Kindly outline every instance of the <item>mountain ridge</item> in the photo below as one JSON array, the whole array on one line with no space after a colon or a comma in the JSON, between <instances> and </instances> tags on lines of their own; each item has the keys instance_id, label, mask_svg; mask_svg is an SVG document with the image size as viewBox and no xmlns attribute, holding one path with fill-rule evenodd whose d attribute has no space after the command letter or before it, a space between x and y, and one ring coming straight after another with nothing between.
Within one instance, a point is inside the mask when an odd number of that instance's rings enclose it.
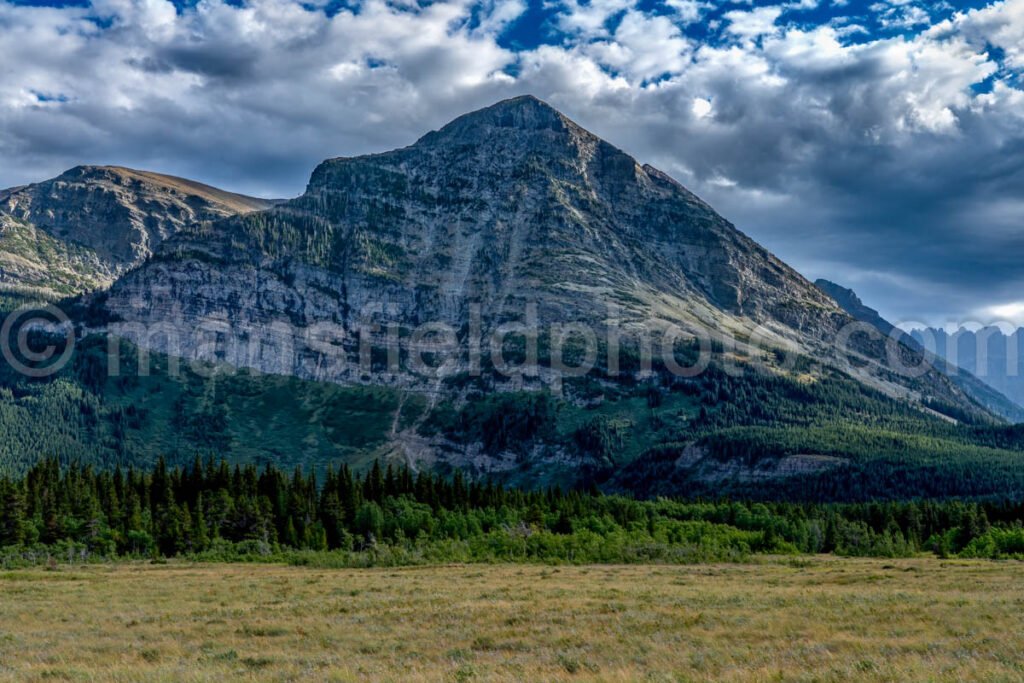
<instances>
[{"instance_id":1,"label":"mountain ridge","mask_svg":"<svg viewBox=\"0 0 1024 683\"><path fill-rule=\"evenodd\" d=\"M882 334L895 339L925 355L929 364L947 376L967 394L980 404L1001 417L1015 423L1024 422L1024 408L1021 403L1007 396L998 385L975 374L967 362L961 367L953 367L945 362L943 354L937 352L934 344L925 344L923 338L915 331L907 332L897 327L884 318L874 309L866 305L853 290L824 279L818 279L815 284L832 297L855 318L877 328ZM940 347L945 351L945 343Z\"/></svg>"},{"instance_id":2,"label":"mountain ridge","mask_svg":"<svg viewBox=\"0 0 1024 683\"><path fill-rule=\"evenodd\" d=\"M36 291L47 299L108 287L120 274L144 261L163 240L192 222L222 218L229 215L268 208L273 202L233 193L183 178L116 166L79 165L47 180L0 191L0 215L8 217L4 220L8 239L0 240L0 258L8 267L0 271L0 285L10 290ZM85 277L48 276L48 271L72 272L87 266Z\"/></svg>"}]
</instances>

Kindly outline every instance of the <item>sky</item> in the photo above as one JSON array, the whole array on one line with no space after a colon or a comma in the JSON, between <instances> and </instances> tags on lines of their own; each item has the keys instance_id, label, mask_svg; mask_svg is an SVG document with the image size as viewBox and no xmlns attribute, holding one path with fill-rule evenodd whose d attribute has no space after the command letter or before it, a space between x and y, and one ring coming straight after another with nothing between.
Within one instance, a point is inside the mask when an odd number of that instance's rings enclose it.
<instances>
[{"instance_id":1,"label":"sky","mask_svg":"<svg viewBox=\"0 0 1024 683\"><path fill-rule=\"evenodd\" d=\"M906 0L794 0L789 2L678 0L305 0L72 0L0 0L0 188L45 179L79 163L118 164L190 177L232 190L276 198L299 195L317 161L402 147L460 114L511 96L532 93L632 155L673 175L742 229L811 279L825 277L857 291L865 302L905 327L1024 320L1024 0L945 2Z\"/></svg>"}]
</instances>

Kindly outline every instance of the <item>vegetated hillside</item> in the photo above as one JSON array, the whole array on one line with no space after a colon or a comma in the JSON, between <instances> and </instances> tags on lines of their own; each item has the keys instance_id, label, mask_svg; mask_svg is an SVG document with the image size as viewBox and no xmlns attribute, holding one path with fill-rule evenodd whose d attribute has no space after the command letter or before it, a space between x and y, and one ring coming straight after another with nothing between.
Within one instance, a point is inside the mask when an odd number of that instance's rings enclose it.
<instances>
[{"instance_id":1,"label":"vegetated hillside","mask_svg":"<svg viewBox=\"0 0 1024 683\"><path fill-rule=\"evenodd\" d=\"M5 367L0 394L0 458L5 474L20 474L45 455L104 467L152 465L160 455L172 463L188 462L197 455L223 457L235 463L272 464L288 469L297 465L322 474L331 464L363 471L376 459L451 475L456 468L475 481L488 479L531 488L593 486L640 495L731 496L804 500L853 500L929 497L1015 497L1024 494L1024 468L1020 468L1024 431L990 422L954 424L872 390L838 372L800 379L753 369L736 378L715 365L696 379L679 379L665 373L644 382L606 383L583 379L568 383L561 399L547 392L477 393L468 400L431 402L421 393L376 386L349 387L188 363L153 353L148 375L138 376L138 349L122 342L117 376L109 376L106 341L97 335L79 344L72 363L54 378L29 380ZM394 439L401 432L447 452L436 461L410 461Z\"/></svg>"}]
</instances>

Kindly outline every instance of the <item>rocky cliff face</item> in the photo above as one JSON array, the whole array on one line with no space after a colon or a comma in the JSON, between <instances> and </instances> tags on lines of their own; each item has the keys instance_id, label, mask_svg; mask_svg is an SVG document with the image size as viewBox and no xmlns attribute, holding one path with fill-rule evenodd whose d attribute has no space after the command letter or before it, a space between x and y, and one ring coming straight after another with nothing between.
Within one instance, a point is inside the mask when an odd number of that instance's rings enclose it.
<instances>
[{"instance_id":1,"label":"rocky cliff face","mask_svg":"<svg viewBox=\"0 0 1024 683\"><path fill-rule=\"evenodd\" d=\"M400 329L393 340L406 353L418 343L410 330L425 323L445 323L464 341L475 326L484 335L507 322L535 318L539 326L583 322L603 335L610 329L663 331L668 324L725 345L738 338L739 354L753 335L769 347L793 346L803 355L833 363L832 340L851 319L831 298L735 228L701 200L665 174L635 160L537 99L522 96L464 116L406 148L368 156L327 160L316 169L303 196L268 210L187 228L164 242L150 261L118 281L105 304L112 318L111 329L147 347L189 357L208 357L265 371L340 382L409 383L409 379L377 368L330 361L330 349L346 349L348 360L356 356L357 333L377 324L375 347L389 324ZM858 365L849 371L877 387L906 399L937 394L950 401L970 401L944 378L933 373L905 384L886 368L884 344L857 343ZM437 389L436 382L424 380L419 388ZM465 370L465 356L451 371Z\"/></svg>"},{"instance_id":2,"label":"rocky cliff face","mask_svg":"<svg viewBox=\"0 0 1024 683\"><path fill-rule=\"evenodd\" d=\"M50 295L65 295L107 285L119 274L143 261L166 238L190 224L268 208L271 202L234 194L180 178L117 167L80 166L50 180L22 187L0 191L0 219L5 227L0 240L0 283L10 288L31 288Z\"/></svg>"}]
</instances>

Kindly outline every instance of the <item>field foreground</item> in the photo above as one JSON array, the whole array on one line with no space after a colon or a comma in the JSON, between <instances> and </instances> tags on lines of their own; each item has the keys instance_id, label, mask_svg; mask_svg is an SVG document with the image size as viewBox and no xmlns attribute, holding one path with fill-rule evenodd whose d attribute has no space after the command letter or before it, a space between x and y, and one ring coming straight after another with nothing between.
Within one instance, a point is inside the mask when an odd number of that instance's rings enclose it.
<instances>
[{"instance_id":1,"label":"field foreground","mask_svg":"<svg viewBox=\"0 0 1024 683\"><path fill-rule=\"evenodd\" d=\"M1023 680L1024 671L1024 564L933 560L868 560L815 558L744 565L543 567L510 565L354 570L226 565L130 565L15 571L0 574L0 680L149 680L164 681L247 680L818 680Z\"/></svg>"}]
</instances>

